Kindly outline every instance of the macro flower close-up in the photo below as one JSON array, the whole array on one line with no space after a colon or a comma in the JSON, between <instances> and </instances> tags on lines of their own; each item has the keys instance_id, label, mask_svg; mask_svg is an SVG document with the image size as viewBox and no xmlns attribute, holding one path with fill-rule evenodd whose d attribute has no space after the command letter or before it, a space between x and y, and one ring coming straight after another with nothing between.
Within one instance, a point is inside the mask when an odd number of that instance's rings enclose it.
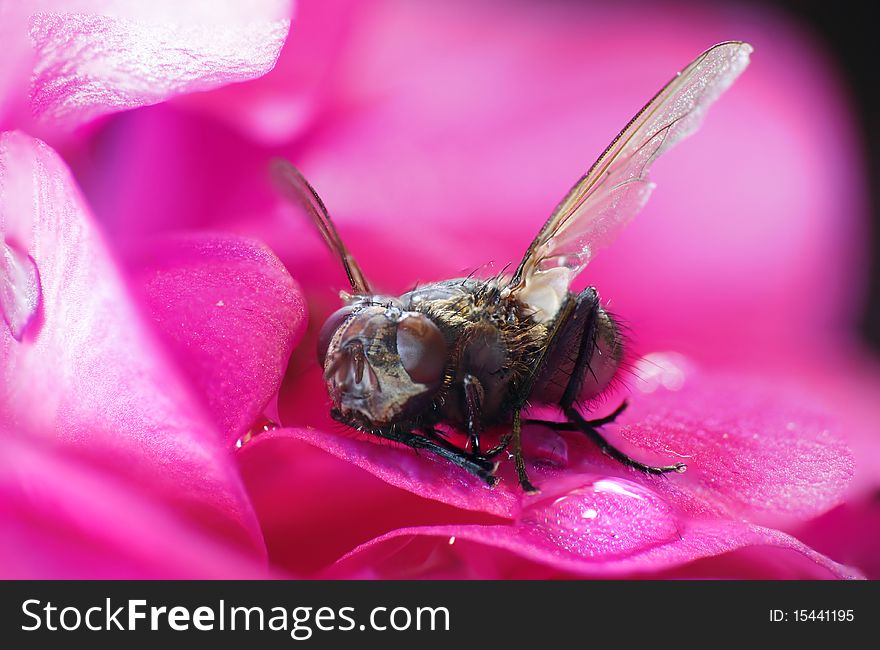
<instances>
[{"instance_id":1,"label":"macro flower close-up","mask_svg":"<svg viewBox=\"0 0 880 650\"><path fill-rule=\"evenodd\" d=\"M260 0L252 3L101 0L0 1L0 31L10 54L0 62L0 574L4 578L580 579L589 578L850 579L879 578L880 363L856 326L868 284L869 186L855 108L838 65L819 37L782 11L753 4L348 0ZM594 256L569 287L574 296L593 286L620 333L614 377L595 394L574 404L588 420L617 414L595 429L623 456L683 470L654 475L629 467L534 394L523 399L522 468L510 418L497 418L481 431L483 449L499 446L484 477L439 456L341 423L328 348L327 321L357 284L323 240L305 204L290 200L270 171L280 158L295 164L322 199L346 247L378 297L395 297L444 279L508 277L560 200L647 100L706 48L727 41L747 41L750 62L702 117L701 129L642 168L657 186L639 214ZM464 429L452 426L430 434L456 458L478 458ZM376 381L373 365L353 356L350 382Z\"/></svg>"}]
</instances>

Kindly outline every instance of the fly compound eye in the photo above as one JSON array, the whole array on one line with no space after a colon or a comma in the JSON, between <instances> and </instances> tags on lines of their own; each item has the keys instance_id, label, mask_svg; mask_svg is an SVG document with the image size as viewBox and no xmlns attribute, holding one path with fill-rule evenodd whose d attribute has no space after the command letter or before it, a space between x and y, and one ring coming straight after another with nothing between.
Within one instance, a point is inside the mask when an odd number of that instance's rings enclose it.
<instances>
[{"instance_id":1,"label":"fly compound eye","mask_svg":"<svg viewBox=\"0 0 880 650\"><path fill-rule=\"evenodd\" d=\"M354 311L353 306L345 306L330 315L321 328L318 337L318 361L320 365L324 365L329 345L336 331Z\"/></svg>"},{"instance_id":2,"label":"fly compound eye","mask_svg":"<svg viewBox=\"0 0 880 650\"><path fill-rule=\"evenodd\" d=\"M408 315L398 323L397 336L397 349L403 367L414 382L432 386L439 384L442 379L447 359L447 344L445 338L438 328L428 317L421 314Z\"/></svg>"}]
</instances>

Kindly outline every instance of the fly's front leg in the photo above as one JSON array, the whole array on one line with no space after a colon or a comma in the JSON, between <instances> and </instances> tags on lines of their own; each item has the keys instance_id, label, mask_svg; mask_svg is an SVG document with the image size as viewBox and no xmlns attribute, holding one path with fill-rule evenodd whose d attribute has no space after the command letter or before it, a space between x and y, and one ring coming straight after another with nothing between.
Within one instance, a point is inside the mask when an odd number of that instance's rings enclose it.
<instances>
[{"instance_id":1,"label":"fly's front leg","mask_svg":"<svg viewBox=\"0 0 880 650\"><path fill-rule=\"evenodd\" d=\"M335 420L352 427L379 437L403 444L417 450L422 449L430 452L464 469L483 480L490 485L494 485L498 481L494 474L497 464L487 459L472 455L455 446L432 432L428 432L427 435L419 435L403 428L393 426L382 428L366 427L345 417L338 410L333 409L330 414Z\"/></svg>"},{"instance_id":2,"label":"fly's front leg","mask_svg":"<svg viewBox=\"0 0 880 650\"><path fill-rule=\"evenodd\" d=\"M480 458L487 459L491 459L503 452L512 445L513 449L513 455L519 483L524 491L530 493L536 493L540 491L530 482L526 469L522 448L522 436L521 438L522 427L521 412L519 408L513 411L512 430L509 434L504 435L496 446L488 450Z\"/></svg>"},{"instance_id":3,"label":"fly's front leg","mask_svg":"<svg viewBox=\"0 0 880 650\"><path fill-rule=\"evenodd\" d=\"M522 450L521 429L521 417L519 409L514 410L512 432L508 435L503 437L497 446L490 449L483 455L480 450L479 436L482 431L481 409L484 393L482 385L477 378L467 373L463 380L463 384L467 414L466 424L471 446L471 450L474 456L485 459L490 459L502 452L512 443L514 459L519 482L523 490L530 493L539 492L530 481L527 474Z\"/></svg>"},{"instance_id":4,"label":"fly's front leg","mask_svg":"<svg viewBox=\"0 0 880 650\"><path fill-rule=\"evenodd\" d=\"M417 449L422 448L450 461L482 479L489 485L495 485L498 479L494 475L499 464L484 456L480 456L467 452L452 444L436 431L430 428L418 430L421 435L413 434L414 438L419 439L413 447Z\"/></svg>"},{"instance_id":5,"label":"fly's front leg","mask_svg":"<svg viewBox=\"0 0 880 650\"><path fill-rule=\"evenodd\" d=\"M466 373L462 382L464 394L466 413L467 411L466 426L472 453L477 456L481 456L480 447L480 435L482 432L482 404L484 396L484 391L482 385L476 377Z\"/></svg>"},{"instance_id":6,"label":"fly's front leg","mask_svg":"<svg viewBox=\"0 0 880 650\"><path fill-rule=\"evenodd\" d=\"M495 457L507 449L512 441L513 435L511 432L502 436L498 444L486 451L483 455L484 458L491 459Z\"/></svg>"}]
</instances>

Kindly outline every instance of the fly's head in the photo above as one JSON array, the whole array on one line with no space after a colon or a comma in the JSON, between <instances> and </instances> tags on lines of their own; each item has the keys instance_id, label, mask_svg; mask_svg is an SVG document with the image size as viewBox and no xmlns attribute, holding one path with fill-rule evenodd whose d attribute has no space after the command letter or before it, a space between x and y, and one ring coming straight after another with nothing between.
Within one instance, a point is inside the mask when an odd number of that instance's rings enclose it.
<instances>
[{"instance_id":1,"label":"fly's head","mask_svg":"<svg viewBox=\"0 0 880 650\"><path fill-rule=\"evenodd\" d=\"M430 318L421 312L407 311L397 299L374 297L359 297L330 316L319 333L318 355L324 369L324 378L335 410L343 421L368 428L379 427L412 419L429 406L443 381L448 358L448 344L443 334Z\"/></svg>"}]
</instances>

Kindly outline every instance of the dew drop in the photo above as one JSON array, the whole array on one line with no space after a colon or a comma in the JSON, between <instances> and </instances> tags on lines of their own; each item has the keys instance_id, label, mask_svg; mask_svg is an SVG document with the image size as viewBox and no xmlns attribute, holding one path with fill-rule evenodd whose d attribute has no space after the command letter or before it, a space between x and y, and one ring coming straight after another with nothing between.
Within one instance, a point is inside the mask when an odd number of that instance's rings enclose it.
<instances>
[{"instance_id":1,"label":"dew drop","mask_svg":"<svg viewBox=\"0 0 880 650\"><path fill-rule=\"evenodd\" d=\"M580 558L606 559L625 556L650 547L667 543L679 536L678 519L672 507L654 491L637 483L623 479L604 477L570 491L561 496L537 502L525 508L519 523L540 534L557 548Z\"/></svg>"},{"instance_id":2,"label":"dew drop","mask_svg":"<svg viewBox=\"0 0 880 650\"><path fill-rule=\"evenodd\" d=\"M592 508L588 508L581 513L581 517L584 519L596 519L598 516L598 511Z\"/></svg>"},{"instance_id":3,"label":"dew drop","mask_svg":"<svg viewBox=\"0 0 880 650\"><path fill-rule=\"evenodd\" d=\"M244 435L235 442L235 447L239 449L256 437L264 433L278 429L281 426L276 422L262 415L254 424Z\"/></svg>"},{"instance_id":4,"label":"dew drop","mask_svg":"<svg viewBox=\"0 0 880 650\"><path fill-rule=\"evenodd\" d=\"M12 335L17 341L21 341L28 327L33 321L37 313L41 298L41 289L39 271L35 262L31 257L4 240L0 245L0 310Z\"/></svg>"}]
</instances>

